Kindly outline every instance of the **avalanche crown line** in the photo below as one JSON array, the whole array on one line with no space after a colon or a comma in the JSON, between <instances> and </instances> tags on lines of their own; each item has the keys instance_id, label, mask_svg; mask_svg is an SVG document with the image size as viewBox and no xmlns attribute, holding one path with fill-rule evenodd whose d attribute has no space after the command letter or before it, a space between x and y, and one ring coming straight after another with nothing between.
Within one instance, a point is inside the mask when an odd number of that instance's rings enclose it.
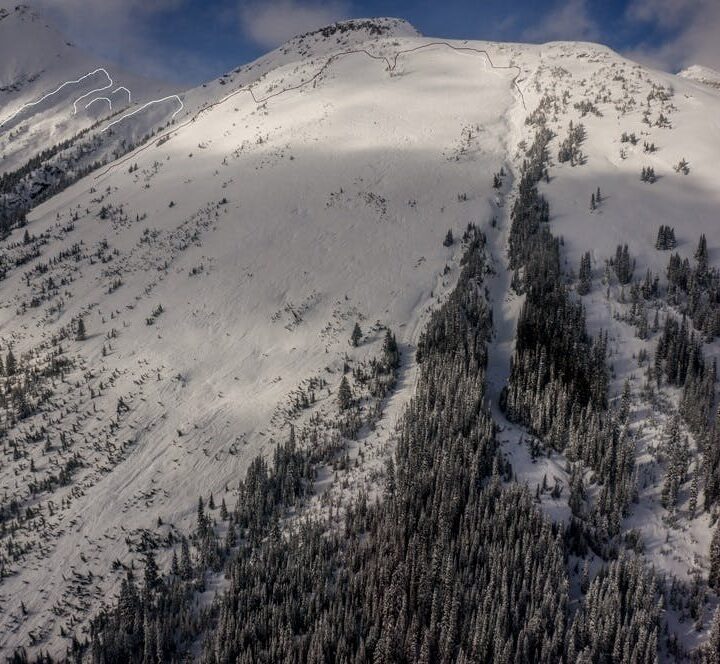
<instances>
[{"instance_id":1,"label":"avalanche crown line","mask_svg":"<svg viewBox=\"0 0 720 664\"><path fill-rule=\"evenodd\" d=\"M517 82L522 73L520 67L516 65L495 65L487 50L468 46L456 46L445 41L434 41L415 47L397 51L391 61L389 57L374 54L365 49L355 49L342 52L331 55L312 77L294 86L282 89L260 98L256 97L253 89L250 85L242 86L219 100L201 109L189 119L181 124L154 138L146 144L135 150L121 160L117 161L109 166L102 172L95 176L96 181L115 168L129 161L145 150L156 144L161 140L174 134L195 121L199 116L214 108L223 104L233 97L243 92L249 92L256 104L261 104L271 99L293 91L301 89L316 81L329 67L335 61L354 54L362 54L374 60L383 61L386 65L386 71L392 73L396 70L400 56L435 46L444 46L456 52L476 53L484 55L492 69L515 70L517 72L512 80L512 84L518 94L523 107L527 109L524 96ZM153 101L149 103L130 114L124 116L105 127L104 131L126 118L142 110ZM171 122L181 110L184 106L174 113ZM179 101L182 107L182 101L175 95Z\"/></svg>"},{"instance_id":2,"label":"avalanche crown line","mask_svg":"<svg viewBox=\"0 0 720 664\"><path fill-rule=\"evenodd\" d=\"M107 101L109 105L111 112L113 108L112 101L109 97L96 97L83 107L86 109L94 103L98 101ZM121 90L125 90L128 94L128 103L131 103L132 99L130 90L124 86L120 86L114 90L109 94L113 95Z\"/></svg>"},{"instance_id":3,"label":"avalanche crown line","mask_svg":"<svg viewBox=\"0 0 720 664\"><path fill-rule=\"evenodd\" d=\"M107 85L96 89L82 95L76 99L73 103L73 115L77 115L77 104L88 97L99 92L102 92L112 87L114 84L113 80L109 73L103 68L99 68L92 73L103 72L106 76L108 80Z\"/></svg>"},{"instance_id":4,"label":"avalanche crown line","mask_svg":"<svg viewBox=\"0 0 720 664\"><path fill-rule=\"evenodd\" d=\"M122 116L109 124L101 130L101 134L105 132L113 126L139 113L149 106L167 101L173 99L177 100L180 106L173 114L170 119L171 122L184 108L184 105L179 96L175 94L164 98L150 101L144 104L135 110Z\"/></svg>"},{"instance_id":5,"label":"avalanche crown line","mask_svg":"<svg viewBox=\"0 0 720 664\"><path fill-rule=\"evenodd\" d=\"M35 101L24 104L9 116L0 122L0 128L12 120L24 110L37 105L59 92L67 86L77 84L94 75L101 72L105 74L110 81L111 79L107 71L103 68L98 68L74 80L69 80L63 83L54 90ZM89 95L83 95L74 102L74 113L77 113L77 102ZM108 87L106 86L89 94L107 89L112 86L112 81Z\"/></svg>"}]
</instances>

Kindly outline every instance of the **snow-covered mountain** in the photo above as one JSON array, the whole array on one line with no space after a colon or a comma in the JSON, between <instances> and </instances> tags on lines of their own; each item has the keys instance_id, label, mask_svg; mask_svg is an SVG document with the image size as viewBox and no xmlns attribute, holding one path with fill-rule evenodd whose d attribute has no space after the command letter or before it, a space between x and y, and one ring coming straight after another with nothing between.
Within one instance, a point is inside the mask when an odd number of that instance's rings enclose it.
<instances>
[{"instance_id":1,"label":"snow-covered mountain","mask_svg":"<svg viewBox=\"0 0 720 664\"><path fill-rule=\"evenodd\" d=\"M551 208L547 227L559 243L565 285L585 309L589 335L607 334L610 403L629 385L626 434L635 447L634 495L624 512L612 546L634 550L676 589L662 616L685 652L707 637L716 597L707 587L714 504L703 510L706 443L682 420L688 458L671 505L663 491L671 456L665 442L684 392L648 378L662 332L650 323L682 316L683 294L666 295L669 252L657 248L659 226L672 226L679 256L692 262L701 234L707 238L709 267L719 267L717 156L720 152L720 92L680 77L646 69L602 46L584 43L516 44L437 40L421 36L403 20L377 19L341 23L293 40L255 62L181 95L184 111L154 137L32 209L26 224L1 241L0 347L5 368L0 415L4 432L0 470L0 649L9 655L17 647L62 654L73 638L87 639L89 621L116 593L124 576L151 549L166 572L180 539L194 529L199 496L235 506L238 486L258 453L269 457L293 426L300 436L319 424L344 461L324 464L302 514L332 516L342 512L360 489L379 496L383 472L395 446L394 430L416 389L420 332L457 286L467 245L459 240L472 223L485 233L490 266L483 278L494 330L488 349L487 402L500 431L496 436L518 482L529 486L547 517L571 524L569 450L544 445L501 411L526 294L515 286L527 268L510 269L508 258L513 208L538 129L547 130L549 163L537 186ZM57 37L40 60L2 64L3 111L42 97L77 71L92 71L93 65ZM73 98L82 88L20 113L0 140L15 166L48 145L46 136L65 137L98 118L68 119ZM395 334L403 357L393 390L378 399L359 377L382 355L386 328ZM349 434L338 421L337 396L345 375L351 376L362 425ZM582 470L585 511L592 513L609 481L588 463ZM718 332L710 324L698 332L708 367L719 354ZM583 561L574 552L568 565L573 603L580 603ZM229 582L210 571L197 601L207 605ZM34 14L23 8L1 19L37 31ZM611 547L598 547L585 556L594 575ZM576 275L588 251L590 269L580 290ZM633 276L629 281L620 272L624 244ZM647 274L661 285L639 295ZM671 662L671 647L663 640L660 657ZM357 345L350 342L355 322L363 333Z\"/></svg>"},{"instance_id":2,"label":"snow-covered mountain","mask_svg":"<svg viewBox=\"0 0 720 664\"><path fill-rule=\"evenodd\" d=\"M720 88L720 72L708 67L700 65L693 65L678 73L678 76L692 80L694 80L716 88Z\"/></svg>"},{"instance_id":3,"label":"snow-covered mountain","mask_svg":"<svg viewBox=\"0 0 720 664\"><path fill-rule=\"evenodd\" d=\"M79 134L95 127L99 131L98 123L151 100L166 97L169 93L168 86L144 80L98 60L71 43L40 14L25 4L0 6L0 149L2 153L0 172L11 172L45 149L69 140L76 141ZM136 140L155 124L167 119L178 107L178 101L168 100L163 109L151 108L127 126L126 140Z\"/></svg>"}]
</instances>

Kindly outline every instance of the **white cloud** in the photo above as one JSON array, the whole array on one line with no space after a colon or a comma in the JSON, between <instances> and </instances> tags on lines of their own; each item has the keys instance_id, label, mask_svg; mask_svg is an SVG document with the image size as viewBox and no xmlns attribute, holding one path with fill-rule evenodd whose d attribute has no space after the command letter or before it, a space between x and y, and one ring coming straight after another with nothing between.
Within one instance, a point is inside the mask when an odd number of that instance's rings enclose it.
<instances>
[{"instance_id":1,"label":"white cloud","mask_svg":"<svg viewBox=\"0 0 720 664\"><path fill-rule=\"evenodd\" d=\"M244 1L240 3L240 21L244 33L258 45L268 48L276 47L292 37L332 23L349 16L350 4L344 0L333 0L329 2L294 0L254 0L250 2Z\"/></svg>"},{"instance_id":2,"label":"white cloud","mask_svg":"<svg viewBox=\"0 0 720 664\"><path fill-rule=\"evenodd\" d=\"M34 0L33 5L45 10L51 15L60 19L64 24L84 30L100 30L110 32L112 28L124 28L129 25L133 25L153 14L178 8L182 6L185 0Z\"/></svg>"},{"instance_id":3,"label":"white cloud","mask_svg":"<svg viewBox=\"0 0 720 664\"><path fill-rule=\"evenodd\" d=\"M32 5L37 8L81 49L95 54L105 60L116 63L127 69L157 80L199 80L205 76L209 63L202 55L179 47L156 43L147 30L150 19L182 8L188 0L32 0Z\"/></svg>"},{"instance_id":4,"label":"white cloud","mask_svg":"<svg viewBox=\"0 0 720 664\"><path fill-rule=\"evenodd\" d=\"M700 64L720 69L720 2L716 0L633 0L627 10L627 19L649 26L666 34L666 39L659 45L647 43L636 47L630 55L660 68L674 70L694 64Z\"/></svg>"},{"instance_id":5,"label":"white cloud","mask_svg":"<svg viewBox=\"0 0 720 664\"><path fill-rule=\"evenodd\" d=\"M595 41L599 39L600 33L596 24L589 14L587 0L565 0L553 9L536 25L524 30L523 37L534 42L541 42L559 40L572 40Z\"/></svg>"}]
</instances>

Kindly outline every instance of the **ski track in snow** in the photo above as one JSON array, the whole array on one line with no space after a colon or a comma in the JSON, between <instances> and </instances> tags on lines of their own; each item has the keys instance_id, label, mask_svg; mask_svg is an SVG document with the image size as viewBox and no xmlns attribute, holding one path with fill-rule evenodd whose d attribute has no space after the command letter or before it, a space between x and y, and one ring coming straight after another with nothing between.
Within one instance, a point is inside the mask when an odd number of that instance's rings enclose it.
<instances>
[{"instance_id":1,"label":"ski track in snow","mask_svg":"<svg viewBox=\"0 0 720 664\"><path fill-rule=\"evenodd\" d=\"M142 152L156 144L161 140L174 134L193 123L202 114L225 103L232 98L243 92L249 92L255 103L262 104L269 100L302 88L314 82L336 61L351 55L362 54L374 60L385 62L389 73L396 71L400 56L420 51L435 46L444 46L456 52L465 52L483 54L492 68L505 70L509 69L518 70L512 80L512 84L518 93L524 109L527 110L523 93L519 86L517 81L522 72L519 66L513 65L495 65L487 50L466 46L455 46L445 41L434 41L414 47L397 51L392 60L388 57L374 54L366 49L353 49L335 54L330 56L322 66L311 78L296 85L272 93L264 97L257 98L251 86L243 86L216 102L200 110L191 118L154 139L131 153L121 160L114 163L95 177L95 181L102 178L115 168L133 159ZM116 124L142 110L145 106L113 122L102 130L103 133ZM180 108L171 118L171 122L177 114L184 109ZM174 95L182 103L178 96ZM164 101L168 98L158 101Z\"/></svg>"}]
</instances>

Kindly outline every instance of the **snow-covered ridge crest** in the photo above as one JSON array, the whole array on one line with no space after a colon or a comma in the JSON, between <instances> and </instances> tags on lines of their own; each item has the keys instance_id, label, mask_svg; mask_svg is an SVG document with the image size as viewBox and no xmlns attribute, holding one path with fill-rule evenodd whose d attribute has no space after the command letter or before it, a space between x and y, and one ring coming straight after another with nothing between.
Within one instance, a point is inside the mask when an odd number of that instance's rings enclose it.
<instances>
[{"instance_id":1,"label":"snow-covered ridge crest","mask_svg":"<svg viewBox=\"0 0 720 664\"><path fill-rule=\"evenodd\" d=\"M303 57L324 53L328 47L337 48L347 48L374 40L379 40L411 38L423 36L405 19L381 17L379 18L363 18L340 21L307 33L295 36L278 49L285 54L296 50Z\"/></svg>"},{"instance_id":2,"label":"snow-covered ridge crest","mask_svg":"<svg viewBox=\"0 0 720 664\"><path fill-rule=\"evenodd\" d=\"M712 68L695 64L679 72L678 76L705 84L713 87L720 88L720 72Z\"/></svg>"},{"instance_id":3,"label":"snow-covered ridge crest","mask_svg":"<svg viewBox=\"0 0 720 664\"><path fill-rule=\"evenodd\" d=\"M388 17L376 17L374 18L363 18L341 21L298 36L299 39L320 34L325 38L338 34L355 33L363 33L370 36L395 37L413 37L422 35L409 22L404 19Z\"/></svg>"}]
</instances>

